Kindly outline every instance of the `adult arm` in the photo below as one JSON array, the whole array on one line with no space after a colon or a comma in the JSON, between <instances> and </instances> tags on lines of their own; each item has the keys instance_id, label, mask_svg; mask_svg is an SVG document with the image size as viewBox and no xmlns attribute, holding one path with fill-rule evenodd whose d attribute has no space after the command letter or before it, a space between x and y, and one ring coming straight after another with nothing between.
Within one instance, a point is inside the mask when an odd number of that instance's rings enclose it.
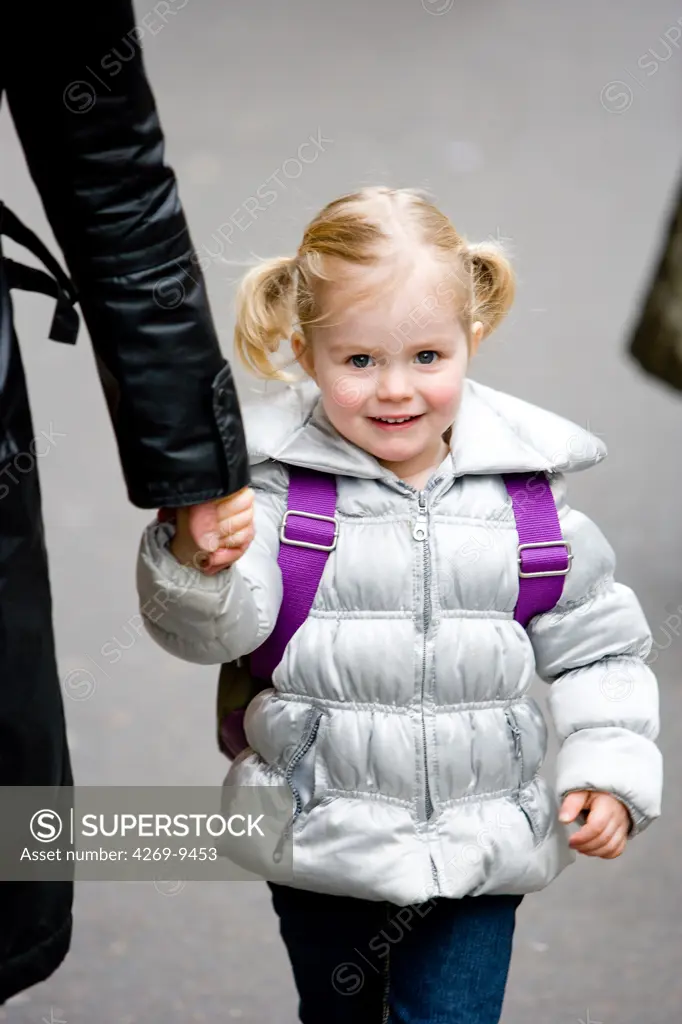
<instances>
[{"instance_id":1,"label":"adult arm","mask_svg":"<svg viewBox=\"0 0 682 1024\"><path fill-rule=\"evenodd\" d=\"M236 492L250 482L241 413L230 367L220 351L202 273L195 258L173 171L164 163L164 137L142 60L140 36L130 0L110 0L96 9L80 0L39 7L15 4L4 14L0 54L9 107L43 206L77 289L109 407L130 501L141 508L189 506ZM169 21L167 31L180 30L181 10L174 25Z\"/></svg>"}]
</instances>

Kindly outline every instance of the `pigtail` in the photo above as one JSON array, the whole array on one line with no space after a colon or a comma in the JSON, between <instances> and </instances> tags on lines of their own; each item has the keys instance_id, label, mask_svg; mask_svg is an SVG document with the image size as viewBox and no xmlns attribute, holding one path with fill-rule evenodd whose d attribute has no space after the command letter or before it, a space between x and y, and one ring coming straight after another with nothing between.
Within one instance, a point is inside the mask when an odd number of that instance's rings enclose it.
<instances>
[{"instance_id":1,"label":"pigtail","mask_svg":"<svg viewBox=\"0 0 682 1024\"><path fill-rule=\"evenodd\" d=\"M500 246L492 242L485 242L468 246L467 254L470 261L473 282L474 300L472 314L472 321L479 320L483 323L486 335L490 334L504 318L512 304L515 293L515 277L511 264Z\"/></svg>"},{"instance_id":2,"label":"pigtail","mask_svg":"<svg viewBox=\"0 0 682 1024\"><path fill-rule=\"evenodd\" d=\"M248 271L241 282L236 295L236 323L234 336L235 350L242 363L252 373L263 378L288 382L296 379L278 367L271 361L270 356L277 352L282 341L290 338L294 328L296 292L295 277L296 260L292 257L277 257L265 261Z\"/></svg>"}]
</instances>

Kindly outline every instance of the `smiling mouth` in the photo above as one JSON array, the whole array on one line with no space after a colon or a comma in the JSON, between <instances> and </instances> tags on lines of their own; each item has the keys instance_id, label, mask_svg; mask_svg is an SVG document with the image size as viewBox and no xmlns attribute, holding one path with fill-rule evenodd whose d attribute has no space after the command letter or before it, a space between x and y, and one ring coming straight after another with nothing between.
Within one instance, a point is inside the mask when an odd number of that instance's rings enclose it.
<instances>
[{"instance_id":1,"label":"smiling mouth","mask_svg":"<svg viewBox=\"0 0 682 1024\"><path fill-rule=\"evenodd\" d=\"M420 419L423 414L417 414L417 415L405 417L368 417L377 427L383 429L397 429L409 427L413 423Z\"/></svg>"},{"instance_id":2,"label":"smiling mouth","mask_svg":"<svg viewBox=\"0 0 682 1024\"><path fill-rule=\"evenodd\" d=\"M391 422L395 422L418 418L423 414L406 414L401 416L373 417L369 417L370 419Z\"/></svg>"}]
</instances>

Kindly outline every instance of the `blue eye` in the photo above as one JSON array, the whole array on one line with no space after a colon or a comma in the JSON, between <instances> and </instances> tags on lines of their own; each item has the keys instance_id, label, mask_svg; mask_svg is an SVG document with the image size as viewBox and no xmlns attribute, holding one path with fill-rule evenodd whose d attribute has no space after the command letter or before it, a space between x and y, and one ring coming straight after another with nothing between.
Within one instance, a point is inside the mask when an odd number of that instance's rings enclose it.
<instances>
[{"instance_id":1,"label":"blue eye","mask_svg":"<svg viewBox=\"0 0 682 1024\"><path fill-rule=\"evenodd\" d=\"M368 364L359 365L353 360L367 360L371 359L371 356L364 354L358 354L350 357L348 362L351 362L355 368L362 369L367 368Z\"/></svg>"},{"instance_id":2,"label":"blue eye","mask_svg":"<svg viewBox=\"0 0 682 1024\"><path fill-rule=\"evenodd\" d=\"M432 360L426 361L422 361L421 358L423 356L434 356L438 357L438 353L433 350L426 350L419 352L417 357L420 361L421 365L431 365Z\"/></svg>"}]
</instances>

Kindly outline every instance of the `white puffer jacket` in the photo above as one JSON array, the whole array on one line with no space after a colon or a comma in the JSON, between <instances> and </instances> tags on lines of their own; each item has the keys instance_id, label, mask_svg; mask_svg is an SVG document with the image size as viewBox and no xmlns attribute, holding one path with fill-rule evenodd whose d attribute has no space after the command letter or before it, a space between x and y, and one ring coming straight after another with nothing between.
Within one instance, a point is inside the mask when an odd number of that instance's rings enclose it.
<instances>
[{"instance_id":1,"label":"white puffer jacket","mask_svg":"<svg viewBox=\"0 0 682 1024\"><path fill-rule=\"evenodd\" d=\"M250 746L230 767L227 784L267 786L286 778L298 800L293 832L293 886L409 905L432 897L490 893L526 893L543 888L576 858L557 819L559 802L569 790L590 789L611 792L629 808L637 835L660 814L662 780L657 683L644 661L652 645L649 628L633 591L614 581L614 552L594 523L566 503L564 473L592 466L607 454L601 441L571 422L510 396L467 380L449 454L420 493L334 430L312 382L287 388L243 410L256 500L256 540L234 567L211 578L192 571L192 582L166 549L173 527L153 523L142 538L138 571L139 594L148 630L164 649L187 661L208 664L232 661L258 647L274 628L282 597L278 533L287 504L288 464L337 474L339 531L337 549L330 554L311 614L289 644L268 688L249 704L245 726ZM575 556L558 607L532 620L526 632L513 618L518 593L517 536L513 514L501 473L540 471L549 472L564 534ZM539 706L526 694L535 672L551 685L549 706L560 744L554 787L539 774L546 753L547 729ZM149 615L150 598L161 586L174 596L161 617ZM242 866L268 878L273 867L249 852ZM417 518L426 520L426 538L412 532Z\"/></svg>"}]
</instances>

